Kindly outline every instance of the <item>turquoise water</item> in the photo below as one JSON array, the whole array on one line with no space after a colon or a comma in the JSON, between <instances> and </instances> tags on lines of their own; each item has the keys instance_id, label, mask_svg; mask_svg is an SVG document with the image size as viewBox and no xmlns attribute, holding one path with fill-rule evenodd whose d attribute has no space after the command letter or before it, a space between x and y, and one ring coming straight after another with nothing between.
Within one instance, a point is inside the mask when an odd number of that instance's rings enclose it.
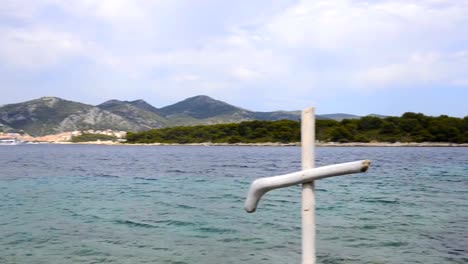
<instances>
[{"instance_id":1,"label":"turquoise water","mask_svg":"<svg viewBox=\"0 0 468 264\"><path fill-rule=\"evenodd\" d=\"M300 168L300 147L205 147L183 146L178 147L53 145L24 145L20 146L0 146L0 263L224 263L300 263L300 186L269 192L261 202L256 213L248 215L243 209L245 195L251 181L256 178L296 171ZM317 251L319 263L468 263L468 233L468 148L317 148L317 166L368 158L374 162L368 173L322 180L317 183Z\"/></svg>"}]
</instances>

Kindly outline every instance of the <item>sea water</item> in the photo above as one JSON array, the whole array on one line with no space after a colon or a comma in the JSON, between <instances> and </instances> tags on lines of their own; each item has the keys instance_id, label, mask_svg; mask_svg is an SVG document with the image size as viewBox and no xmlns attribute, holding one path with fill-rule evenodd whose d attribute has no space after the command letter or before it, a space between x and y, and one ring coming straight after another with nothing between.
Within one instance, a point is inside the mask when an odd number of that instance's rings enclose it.
<instances>
[{"instance_id":1,"label":"sea water","mask_svg":"<svg viewBox=\"0 0 468 264\"><path fill-rule=\"evenodd\" d=\"M192 146L115 146L71 145L0 146L0 263L202 263L206 264L239 263L301 263L301 239L300 186L267 192L260 203L256 213L247 214L242 207L250 183L256 178L277 175L300 170L300 147L214 147ZM468 262L468 148L379 148L338 147L334 148L317 148L317 166L371 158L373 164L367 173L344 176L321 180L317 184L317 247L318 263L417 263L432 264Z\"/></svg>"}]
</instances>

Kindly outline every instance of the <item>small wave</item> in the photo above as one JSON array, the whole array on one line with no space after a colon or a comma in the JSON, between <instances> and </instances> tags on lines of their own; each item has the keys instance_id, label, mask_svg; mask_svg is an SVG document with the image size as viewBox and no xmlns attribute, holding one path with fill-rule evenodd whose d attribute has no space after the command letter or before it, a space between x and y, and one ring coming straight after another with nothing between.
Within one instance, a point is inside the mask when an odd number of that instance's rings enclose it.
<instances>
[{"instance_id":1,"label":"small wave","mask_svg":"<svg viewBox=\"0 0 468 264\"><path fill-rule=\"evenodd\" d=\"M447 253L451 255L455 255L460 256L458 255L463 255L465 251L464 249L454 249L447 252Z\"/></svg>"},{"instance_id":2,"label":"small wave","mask_svg":"<svg viewBox=\"0 0 468 264\"><path fill-rule=\"evenodd\" d=\"M96 174L90 175L96 177L113 178L120 178L119 176L108 174L102 173L98 173Z\"/></svg>"},{"instance_id":3,"label":"small wave","mask_svg":"<svg viewBox=\"0 0 468 264\"><path fill-rule=\"evenodd\" d=\"M160 222L165 222L167 225L172 226L184 227L189 226L195 226L195 223L191 222L184 221L172 220L168 220L166 221L162 221Z\"/></svg>"},{"instance_id":4,"label":"small wave","mask_svg":"<svg viewBox=\"0 0 468 264\"><path fill-rule=\"evenodd\" d=\"M159 251L169 251L170 249L169 248L161 247L154 247L151 249Z\"/></svg>"},{"instance_id":5,"label":"small wave","mask_svg":"<svg viewBox=\"0 0 468 264\"><path fill-rule=\"evenodd\" d=\"M347 263L359 263L360 260L356 258L345 257L325 255L318 255L317 258L319 260L318 263L334 264Z\"/></svg>"},{"instance_id":6,"label":"small wave","mask_svg":"<svg viewBox=\"0 0 468 264\"><path fill-rule=\"evenodd\" d=\"M110 254L109 253L101 252L91 249L81 249L74 252L73 253L74 255L81 256L110 256Z\"/></svg>"},{"instance_id":7,"label":"small wave","mask_svg":"<svg viewBox=\"0 0 468 264\"><path fill-rule=\"evenodd\" d=\"M222 239L218 239L217 241L225 243L235 242L239 242L242 240L239 238L224 238Z\"/></svg>"},{"instance_id":8,"label":"small wave","mask_svg":"<svg viewBox=\"0 0 468 264\"><path fill-rule=\"evenodd\" d=\"M378 229L377 228L379 227L375 225L364 225L360 228L366 230Z\"/></svg>"},{"instance_id":9,"label":"small wave","mask_svg":"<svg viewBox=\"0 0 468 264\"><path fill-rule=\"evenodd\" d=\"M267 249L274 250L279 249L283 249L288 248L284 245L273 245L275 246L267 247Z\"/></svg>"},{"instance_id":10,"label":"small wave","mask_svg":"<svg viewBox=\"0 0 468 264\"><path fill-rule=\"evenodd\" d=\"M314 189L318 192L329 192L325 189L321 188L319 188Z\"/></svg>"},{"instance_id":11,"label":"small wave","mask_svg":"<svg viewBox=\"0 0 468 264\"><path fill-rule=\"evenodd\" d=\"M146 182L138 182L133 184L140 185L150 185L150 183Z\"/></svg>"},{"instance_id":12,"label":"small wave","mask_svg":"<svg viewBox=\"0 0 468 264\"><path fill-rule=\"evenodd\" d=\"M281 204L285 204L298 203L293 201L282 199L271 199L272 202L275 202Z\"/></svg>"},{"instance_id":13,"label":"small wave","mask_svg":"<svg viewBox=\"0 0 468 264\"><path fill-rule=\"evenodd\" d=\"M156 181L159 179L151 178L139 177L135 177L133 178L139 180L152 181Z\"/></svg>"},{"instance_id":14,"label":"small wave","mask_svg":"<svg viewBox=\"0 0 468 264\"><path fill-rule=\"evenodd\" d=\"M454 179L446 177L447 178L442 178L441 181L456 183L464 182L467 180L463 179Z\"/></svg>"},{"instance_id":15,"label":"small wave","mask_svg":"<svg viewBox=\"0 0 468 264\"><path fill-rule=\"evenodd\" d=\"M166 170L166 173L185 173L187 172L182 170L176 169L172 169L170 170Z\"/></svg>"},{"instance_id":16,"label":"small wave","mask_svg":"<svg viewBox=\"0 0 468 264\"><path fill-rule=\"evenodd\" d=\"M360 199L360 201L370 203L375 203L392 204L398 204L400 203L399 199L395 198L396 199L377 198L371 199L373 198L363 198L365 199Z\"/></svg>"},{"instance_id":17,"label":"small wave","mask_svg":"<svg viewBox=\"0 0 468 264\"><path fill-rule=\"evenodd\" d=\"M71 171L85 172L86 170L84 168L80 167L73 167L75 168L71 168Z\"/></svg>"},{"instance_id":18,"label":"small wave","mask_svg":"<svg viewBox=\"0 0 468 264\"><path fill-rule=\"evenodd\" d=\"M240 196L229 193L225 193L227 194L224 194L220 197L225 198L234 198L238 199L236 198L241 198Z\"/></svg>"},{"instance_id":19,"label":"small wave","mask_svg":"<svg viewBox=\"0 0 468 264\"><path fill-rule=\"evenodd\" d=\"M214 233L222 234L229 233L237 233L238 231L231 229L222 228L210 227L203 227L196 229L201 232Z\"/></svg>"},{"instance_id":20,"label":"small wave","mask_svg":"<svg viewBox=\"0 0 468 264\"><path fill-rule=\"evenodd\" d=\"M224 165L220 165L219 167L226 168L248 168L250 167L246 165L232 164L222 164Z\"/></svg>"},{"instance_id":21,"label":"small wave","mask_svg":"<svg viewBox=\"0 0 468 264\"><path fill-rule=\"evenodd\" d=\"M195 209L197 208L192 206L181 204L177 204L176 206L177 208L186 209Z\"/></svg>"},{"instance_id":22,"label":"small wave","mask_svg":"<svg viewBox=\"0 0 468 264\"><path fill-rule=\"evenodd\" d=\"M388 247L400 247L408 245L408 243L407 242L395 241L387 241L389 242L384 242L379 244L379 246Z\"/></svg>"},{"instance_id":23,"label":"small wave","mask_svg":"<svg viewBox=\"0 0 468 264\"><path fill-rule=\"evenodd\" d=\"M136 227L153 228L160 228L157 226L146 223L143 223L130 220L115 220L114 223L119 224L126 225L132 227Z\"/></svg>"}]
</instances>

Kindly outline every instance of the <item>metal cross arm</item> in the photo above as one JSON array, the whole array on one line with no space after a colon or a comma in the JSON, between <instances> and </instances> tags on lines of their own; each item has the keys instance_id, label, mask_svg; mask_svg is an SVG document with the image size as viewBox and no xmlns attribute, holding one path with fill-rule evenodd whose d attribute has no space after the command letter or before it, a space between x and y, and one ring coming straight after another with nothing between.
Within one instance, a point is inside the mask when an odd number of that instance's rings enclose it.
<instances>
[{"instance_id":1,"label":"metal cross arm","mask_svg":"<svg viewBox=\"0 0 468 264\"><path fill-rule=\"evenodd\" d=\"M371 162L367 160L358 161L338 164L309 169L283 175L261 178L256 180L251 184L244 207L246 211L250 213L255 212L259 201L266 192L276 189L310 182L320 179L336 176L357 173L366 172Z\"/></svg>"}]
</instances>

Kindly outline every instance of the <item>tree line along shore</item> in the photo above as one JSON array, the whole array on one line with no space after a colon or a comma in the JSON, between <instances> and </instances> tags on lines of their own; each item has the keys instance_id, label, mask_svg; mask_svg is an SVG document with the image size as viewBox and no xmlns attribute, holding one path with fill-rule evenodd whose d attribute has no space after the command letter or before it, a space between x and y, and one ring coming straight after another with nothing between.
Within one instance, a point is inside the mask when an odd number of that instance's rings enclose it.
<instances>
[{"instance_id":1,"label":"tree line along shore","mask_svg":"<svg viewBox=\"0 0 468 264\"><path fill-rule=\"evenodd\" d=\"M462 144L468 142L468 116L461 118L451 117L444 115L436 117L429 116L419 113L408 112L399 117L389 117L383 118L368 116L357 119L345 119L341 121L329 120L316 120L316 139L322 142L329 142L348 143L355 142L360 143L379 142L402 143L441 142ZM126 142L132 144L147 144L154 143L177 144L189 144L210 142L215 144L258 143L274 142L287 144L300 141L300 121L282 120L278 121L248 121L239 123L172 127L138 132L128 132L126 136Z\"/></svg>"}]
</instances>

